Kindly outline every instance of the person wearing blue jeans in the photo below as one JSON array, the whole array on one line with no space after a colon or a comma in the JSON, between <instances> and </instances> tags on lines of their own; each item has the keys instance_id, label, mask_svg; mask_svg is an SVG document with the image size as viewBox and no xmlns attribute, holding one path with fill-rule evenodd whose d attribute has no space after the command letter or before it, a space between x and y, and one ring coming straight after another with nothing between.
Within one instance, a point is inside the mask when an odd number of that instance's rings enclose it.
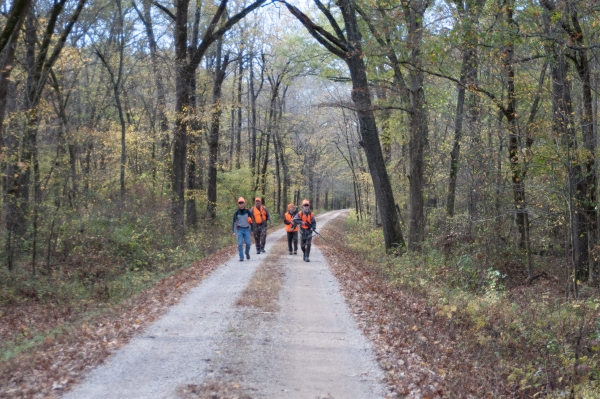
<instances>
[{"instance_id":1,"label":"person wearing blue jeans","mask_svg":"<svg viewBox=\"0 0 600 399\"><path fill-rule=\"evenodd\" d=\"M243 244L246 243L245 255L248 260L250 259L251 234L252 226L252 218L249 210L245 208L245 199L241 196L238 200L238 208L234 214L233 219L232 228L233 236L237 235L239 256L239 261L244 261L244 257Z\"/></svg>"}]
</instances>

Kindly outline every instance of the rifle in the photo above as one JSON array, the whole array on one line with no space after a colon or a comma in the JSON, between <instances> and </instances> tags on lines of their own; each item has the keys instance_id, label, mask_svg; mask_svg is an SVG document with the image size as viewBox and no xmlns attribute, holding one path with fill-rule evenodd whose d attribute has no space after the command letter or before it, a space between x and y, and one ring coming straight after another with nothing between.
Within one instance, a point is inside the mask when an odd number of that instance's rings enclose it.
<instances>
[{"instance_id":1,"label":"rifle","mask_svg":"<svg viewBox=\"0 0 600 399\"><path fill-rule=\"evenodd\" d=\"M317 232L314 226L314 223L310 223L311 231L315 233L315 235L312 235L311 238L316 236L317 235L321 238L327 242L332 244L331 242L324 238L321 234Z\"/></svg>"}]
</instances>

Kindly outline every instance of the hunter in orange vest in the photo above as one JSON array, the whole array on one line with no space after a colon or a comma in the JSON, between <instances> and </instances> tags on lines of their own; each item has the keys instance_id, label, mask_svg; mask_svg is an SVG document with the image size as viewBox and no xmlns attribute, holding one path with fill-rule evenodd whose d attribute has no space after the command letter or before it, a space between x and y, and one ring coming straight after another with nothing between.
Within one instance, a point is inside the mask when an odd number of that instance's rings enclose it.
<instances>
[{"instance_id":1,"label":"hunter in orange vest","mask_svg":"<svg viewBox=\"0 0 600 399\"><path fill-rule=\"evenodd\" d=\"M312 240L313 230L316 230L316 221L314 217L314 213L310 211L310 203L306 198L302 202L303 209L296 215L293 221L293 225L300 225L301 229L301 248L304 254L303 261L310 262L309 258Z\"/></svg>"},{"instance_id":2,"label":"hunter in orange vest","mask_svg":"<svg viewBox=\"0 0 600 399\"><path fill-rule=\"evenodd\" d=\"M289 254L297 254L298 244L298 225L294 225L292 222L297 213L295 205L291 202L288 206L288 212L285 213L284 218L284 222L286 226ZM293 242L293 248L291 247Z\"/></svg>"},{"instance_id":3,"label":"hunter in orange vest","mask_svg":"<svg viewBox=\"0 0 600 399\"><path fill-rule=\"evenodd\" d=\"M266 252L265 250L267 227L267 220L272 226L272 220L270 214L268 210L262 203L261 198L257 197L255 200L255 206L250 209L251 216L253 221L253 228L257 253L258 254Z\"/></svg>"}]
</instances>

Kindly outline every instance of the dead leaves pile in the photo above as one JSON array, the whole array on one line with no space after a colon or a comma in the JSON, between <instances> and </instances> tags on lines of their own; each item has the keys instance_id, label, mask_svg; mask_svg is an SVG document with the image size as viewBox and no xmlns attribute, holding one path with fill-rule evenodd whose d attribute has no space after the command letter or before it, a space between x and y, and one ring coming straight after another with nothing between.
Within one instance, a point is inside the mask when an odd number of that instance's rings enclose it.
<instances>
[{"instance_id":1,"label":"dead leaves pile","mask_svg":"<svg viewBox=\"0 0 600 399\"><path fill-rule=\"evenodd\" d=\"M183 295L234 254L236 248L230 247L214 254L162 280L153 286L109 311L67 325L56 324L56 328L60 330L53 338L48 337L43 343L18 355L6 363L0 363L0 398L36 398L59 397L88 370L101 363L105 358L132 338L181 299Z\"/></svg>"},{"instance_id":2,"label":"dead leaves pile","mask_svg":"<svg viewBox=\"0 0 600 399\"><path fill-rule=\"evenodd\" d=\"M341 216L328 224L321 233L327 237L327 241L317 238L316 242L325 255L334 274L340 282L344 296L361 329L373 343L378 362L387 375L385 381L393 397L420 398L488 398L511 397L504 387L502 376L478 363L477 353L462 349L463 344L460 332L454 331L442 316L436 316L435 310L429 307L424 299L390 286L388 277L375 267L366 265L359 254L352 251L345 243L345 216Z\"/></svg>"},{"instance_id":3,"label":"dead leaves pile","mask_svg":"<svg viewBox=\"0 0 600 399\"><path fill-rule=\"evenodd\" d=\"M284 270L280 263L281 258L287 251L287 247L285 244L286 236L278 240L277 244L272 246L273 249L258 267L249 283L240 296L236 301L236 305L240 306L257 307L267 312L274 312L279 309L278 300L279 296L279 292L283 284Z\"/></svg>"},{"instance_id":4,"label":"dead leaves pile","mask_svg":"<svg viewBox=\"0 0 600 399\"><path fill-rule=\"evenodd\" d=\"M244 392L240 384L233 382L228 382L217 380L210 380L198 385L194 385L190 384L179 390L179 397L183 399L252 399L251 396Z\"/></svg>"}]
</instances>

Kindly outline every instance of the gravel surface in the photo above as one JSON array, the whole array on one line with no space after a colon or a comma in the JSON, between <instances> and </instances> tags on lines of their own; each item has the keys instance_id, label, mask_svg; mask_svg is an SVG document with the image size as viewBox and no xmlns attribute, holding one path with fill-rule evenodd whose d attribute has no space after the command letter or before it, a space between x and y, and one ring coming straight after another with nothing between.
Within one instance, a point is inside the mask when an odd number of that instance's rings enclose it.
<instances>
[{"instance_id":1,"label":"gravel surface","mask_svg":"<svg viewBox=\"0 0 600 399\"><path fill-rule=\"evenodd\" d=\"M280 261L286 275L280 298L280 312L264 313L260 309L235 306L235 301L250 280L256 268L269 252L274 242L285 234L283 228L269 233L265 254L257 255L251 252L251 261L239 262L237 255L213 273L144 333L89 374L86 379L64 397L71 398L162 398L178 397L183 387L209 380L236 380L254 398L379 398L384 396L383 384L378 383L384 375L374 361L370 344L357 328L339 291L339 287L319 250L313 245L310 263L303 262L300 255L283 257ZM340 213L331 212L318 217L319 227Z\"/></svg>"}]
</instances>

